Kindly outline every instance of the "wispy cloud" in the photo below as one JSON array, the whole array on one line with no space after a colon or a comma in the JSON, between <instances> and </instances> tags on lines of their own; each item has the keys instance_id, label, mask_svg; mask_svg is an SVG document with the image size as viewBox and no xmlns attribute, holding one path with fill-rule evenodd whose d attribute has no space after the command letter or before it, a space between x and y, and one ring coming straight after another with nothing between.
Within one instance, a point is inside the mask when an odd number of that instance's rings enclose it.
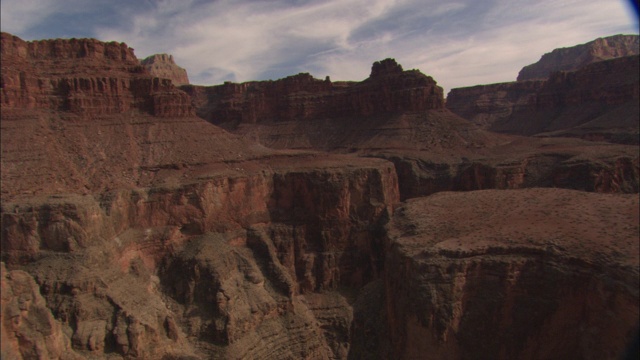
<instances>
[{"instance_id":1,"label":"wispy cloud","mask_svg":"<svg viewBox=\"0 0 640 360\"><path fill-rule=\"evenodd\" d=\"M361 80L367 77L372 61L394 56L405 68L417 68L432 76L446 89L477 84L514 80L520 68L538 60L541 55L558 47L570 46L617 33L638 33L635 23L623 1L599 0L576 1L526 0L462 0L444 3L434 0L279 0L262 1L150 0L143 1L107 0L88 1L72 0L2 0L2 29L27 38L74 37L92 36L104 40L123 41L135 48L139 58L162 52L171 53L179 64L187 69L192 83L217 84L227 80L240 81L274 79L300 72L308 72L317 77L328 75L335 80Z\"/></svg>"}]
</instances>

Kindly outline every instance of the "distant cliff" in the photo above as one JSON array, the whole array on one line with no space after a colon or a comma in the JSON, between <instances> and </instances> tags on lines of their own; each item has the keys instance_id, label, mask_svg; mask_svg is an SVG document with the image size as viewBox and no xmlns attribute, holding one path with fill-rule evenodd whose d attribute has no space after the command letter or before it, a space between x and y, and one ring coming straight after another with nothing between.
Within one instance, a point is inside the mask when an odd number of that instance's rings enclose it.
<instances>
[{"instance_id":1,"label":"distant cliff","mask_svg":"<svg viewBox=\"0 0 640 360\"><path fill-rule=\"evenodd\" d=\"M149 73L156 77L166 79L170 79L175 86L190 84L186 70L177 65L174 61L172 55L162 54L154 54L142 60L141 63Z\"/></svg>"},{"instance_id":2,"label":"distant cliff","mask_svg":"<svg viewBox=\"0 0 640 360\"><path fill-rule=\"evenodd\" d=\"M545 134L551 136L568 136L594 140L604 140L621 143L638 143L638 138L639 56L634 55L592 63L574 71L559 71L552 73L548 80L531 80L454 89L447 96L447 107L455 113L489 130L506 133L525 135Z\"/></svg>"},{"instance_id":3,"label":"distant cliff","mask_svg":"<svg viewBox=\"0 0 640 360\"><path fill-rule=\"evenodd\" d=\"M1 33L2 67L0 101L3 108L20 108L62 110L86 116L112 114L135 110L158 116L184 116L193 114L189 97L173 85L170 80L154 77L147 73L130 48L124 43L110 42L106 43L93 39L45 40L28 42L7 33Z\"/></svg>"},{"instance_id":4,"label":"distant cliff","mask_svg":"<svg viewBox=\"0 0 640 360\"><path fill-rule=\"evenodd\" d=\"M193 97L198 115L215 124L258 123L272 121L303 121L311 119L362 116L384 113L419 111L444 108L443 91L432 78L423 74L417 70L403 71L402 67L391 58L374 64L370 77L362 82L331 82L329 78L322 80L316 79L307 73L303 73L274 81L249 82L240 84L232 83L209 87L191 86L181 88Z\"/></svg>"},{"instance_id":5,"label":"distant cliff","mask_svg":"<svg viewBox=\"0 0 640 360\"><path fill-rule=\"evenodd\" d=\"M549 53L543 55L539 61L533 64L524 67L520 72L517 78L518 81L538 79L545 79L549 77L551 73L559 71L573 71L592 63L610 59L632 55L638 55L640 52L640 37L637 35L617 35L609 37L600 38L584 44L565 48L556 49Z\"/></svg>"}]
</instances>

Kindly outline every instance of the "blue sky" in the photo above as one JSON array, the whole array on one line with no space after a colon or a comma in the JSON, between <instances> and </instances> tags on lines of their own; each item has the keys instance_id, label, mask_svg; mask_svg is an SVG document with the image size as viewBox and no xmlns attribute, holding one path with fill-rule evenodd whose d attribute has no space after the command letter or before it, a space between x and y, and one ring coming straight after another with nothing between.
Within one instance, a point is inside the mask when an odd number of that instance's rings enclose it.
<instances>
[{"instance_id":1,"label":"blue sky","mask_svg":"<svg viewBox=\"0 0 640 360\"><path fill-rule=\"evenodd\" d=\"M308 72L319 79L329 75L332 80L363 80L368 76L372 62L393 56L405 69L415 68L432 77L447 91L456 87L515 80L519 70L555 48L571 46L614 34L638 34L638 22L627 1L617 0L461 0L457 1L423 0L213 0L1 0L1 29L27 40L52 38L91 37L101 40L126 42L140 59L155 53L171 53L179 65L186 68L192 83L206 85L254 80L276 79L301 72Z\"/></svg>"}]
</instances>

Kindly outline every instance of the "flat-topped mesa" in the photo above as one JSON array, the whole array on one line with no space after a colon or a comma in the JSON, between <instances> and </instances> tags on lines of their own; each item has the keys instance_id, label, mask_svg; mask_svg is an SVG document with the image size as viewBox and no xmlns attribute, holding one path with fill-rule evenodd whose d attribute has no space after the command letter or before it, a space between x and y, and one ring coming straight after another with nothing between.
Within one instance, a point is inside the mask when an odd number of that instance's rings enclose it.
<instances>
[{"instance_id":1,"label":"flat-topped mesa","mask_svg":"<svg viewBox=\"0 0 640 360\"><path fill-rule=\"evenodd\" d=\"M2 46L0 52L4 60L18 58L33 60L52 60L73 59L83 58L116 62L132 66L138 65L138 60L134 54L134 50L124 43L114 42L104 42L93 39L58 39L31 41L27 42L14 35L4 32L2 32L0 36Z\"/></svg>"},{"instance_id":2,"label":"flat-topped mesa","mask_svg":"<svg viewBox=\"0 0 640 360\"><path fill-rule=\"evenodd\" d=\"M124 43L110 42L106 43L93 39L62 39L31 41L27 42L6 32L1 34L2 71L1 78L0 102L4 108L63 110L85 116L116 114L134 110L162 117L177 117L193 115L189 97L173 85L170 80L155 78L148 74L135 56L133 50Z\"/></svg>"},{"instance_id":3,"label":"flat-topped mesa","mask_svg":"<svg viewBox=\"0 0 640 360\"><path fill-rule=\"evenodd\" d=\"M192 96L198 115L215 124L231 124L235 126L241 123L256 123L278 121L304 121L318 119L352 117L363 117L388 113L422 112L428 110L444 108L443 91L432 78L416 70L404 71L392 58L373 64L371 77L361 82L348 82L332 83L328 77L324 80L316 79L307 73L303 73L274 81L258 81L239 84L231 83L208 87L189 86L181 88Z\"/></svg>"},{"instance_id":4,"label":"flat-topped mesa","mask_svg":"<svg viewBox=\"0 0 640 360\"><path fill-rule=\"evenodd\" d=\"M615 58L640 54L640 37L637 35L616 35L608 37L596 39L587 43L571 47L556 49L549 53L544 54L538 62L524 67L519 73L517 81L539 79L548 79L551 73L559 71L573 71L592 63Z\"/></svg>"},{"instance_id":5,"label":"flat-topped mesa","mask_svg":"<svg viewBox=\"0 0 640 360\"><path fill-rule=\"evenodd\" d=\"M190 84L186 70L175 63L172 55L164 54L154 54L142 60L141 63L151 75L161 78L169 79L177 86Z\"/></svg>"}]
</instances>

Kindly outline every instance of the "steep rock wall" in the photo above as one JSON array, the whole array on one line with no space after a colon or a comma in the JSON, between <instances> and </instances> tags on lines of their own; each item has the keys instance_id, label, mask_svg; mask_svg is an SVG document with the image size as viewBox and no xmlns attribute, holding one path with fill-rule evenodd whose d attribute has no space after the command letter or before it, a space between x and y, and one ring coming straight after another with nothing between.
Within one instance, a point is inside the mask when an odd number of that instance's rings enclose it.
<instances>
[{"instance_id":1,"label":"steep rock wall","mask_svg":"<svg viewBox=\"0 0 640 360\"><path fill-rule=\"evenodd\" d=\"M391 58L380 62L385 64L371 73L369 78L359 83L331 82L328 78L324 80L315 79L307 73L297 75L274 81L250 82L240 84L230 83L209 87L188 86L181 88L192 96L197 114L204 119L227 128L234 128L241 124L247 123L251 124L278 121L306 121L315 119L366 116L383 113L422 111L433 109L442 109L444 105L442 90L431 77L425 75L416 70L406 71Z\"/></svg>"},{"instance_id":2,"label":"steep rock wall","mask_svg":"<svg viewBox=\"0 0 640 360\"><path fill-rule=\"evenodd\" d=\"M574 71L552 73L548 80L528 81L454 89L448 94L447 107L453 112L491 131L525 135L543 134L550 136L567 136L624 143L637 144L638 125L637 120L639 94L638 55L596 62Z\"/></svg>"},{"instance_id":3,"label":"steep rock wall","mask_svg":"<svg viewBox=\"0 0 640 360\"><path fill-rule=\"evenodd\" d=\"M462 358L529 359L578 357L588 359L618 359L630 341L638 320L638 200L636 196L615 196L554 189L533 189L514 191L482 191L467 193L443 193L409 202L397 212L393 224L391 249L387 258L385 281L386 307L393 357L400 359ZM546 221L544 228L535 226L539 221ZM614 231L609 228L614 223L619 224ZM612 206L623 211L610 212Z\"/></svg>"},{"instance_id":4,"label":"steep rock wall","mask_svg":"<svg viewBox=\"0 0 640 360\"><path fill-rule=\"evenodd\" d=\"M174 87L170 80L154 78L147 73L134 55L133 50L123 43L105 43L93 39L45 40L29 42L7 33L2 33L1 38L2 71L0 99L3 109L10 108L46 109L67 111L87 116L124 113L131 110L141 111L155 116L176 117L187 116L193 114L189 97Z\"/></svg>"},{"instance_id":5,"label":"steep rock wall","mask_svg":"<svg viewBox=\"0 0 640 360\"><path fill-rule=\"evenodd\" d=\"M565 48L556 49L549 53L544 54L538 62L524 67L519 73L517 79L519 81L539 79L547 79L552 73L560 71L573 71L592 63L609 59L633 55L638 55L640 52L640 37L637 35L615 35L610 37L600 38L593 41L583 44Z\"/></svg>"},{"instance_id":6,"label":"steep rock wall","mask_svg":"<svg viewBox=\"0 0 640 360\"><path fill-rule=\"evenodd\" d=\"M345 358L349 347L350 307L341 295L312 295L315 291L330 292L343 285L357 288L381 274L385 225L398 198L397 183L392 164L381 160L360 159L357 166L349 170L323 159L322 163L298 168L294 171L284 169L231 178L215 176L211 179L175 188L117 191L97 202L89 196L52 197L41 204L3 203L2 222L3 259L14 267L21 263L34 276L52 312L69 334L74 349L90 356L120 355L143 358L171 354L244 358ZM321 330L315 314L326 313L336 301L343 309L335 315L343 325L331 330ZM312 308L305 299L305 293L314 298Z\"/></svg>"},{"instance_id":7,"label":"steep rock wall","mask_svg":"<svg viewBox=\"0 0 640 360\"><path fill-rule=\"evenodd\" d=\"M401 196L402 200L430 195L442 191L466 191L490 189L518 189L538 187L566 188L591 192L610 193L637 193L640 189L640 171L639 160L630 148L627 155L615 155L598 160L585 158L575 150L559 149L555 151L542 151L536 154L522 154L515 158L511 156L507 158L494 155L492 159L445 159L413 154L391 153L380 153L371 155L394 162L398 176ZM591 151L587 147L583 152Z\"/></svg>"}]
</instances>

